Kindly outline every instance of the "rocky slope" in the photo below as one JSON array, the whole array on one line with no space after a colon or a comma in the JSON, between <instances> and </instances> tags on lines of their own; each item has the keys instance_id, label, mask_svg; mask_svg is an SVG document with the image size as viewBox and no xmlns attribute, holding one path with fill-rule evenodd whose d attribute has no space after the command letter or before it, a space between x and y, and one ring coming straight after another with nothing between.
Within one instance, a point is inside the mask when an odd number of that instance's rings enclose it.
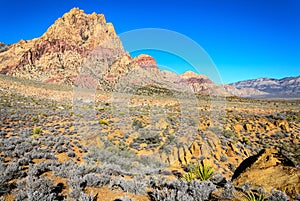
<instances>
[{"instance_id":1,"label":"rocky slope","mask_svg":"<svg viewBox=\"0 0 300 201\"><path fill-rule=\"evenodd\" d=\"M250 80L242 81L230 84L230 86L232 86L240 90L247 89L257 90L256 91L255 93L248 92L248 96L253 97L258 97L279 98L299 98L300 96L300 76L296 76L298 77L289 77L280 79L262 78Z\"/></svg>"},{"instance_id":2,"label":"rocky slope","mask_svg":"<svg viewBox=\"0 0 300 201\"><path fill-rule=\"evenodd\" d=\"M272 149L263 149L256 155L251 156L242 162L236 170L232 178L235 185L241 185L250 182L251 188L254 189L259 187L263 187L267 192L271 192L272 188L279 189L285 192L290 195L296 195L300 193L300 185L299 181L300 169L295 167L293 163L287 158L276 150Z\"/></svg>"}]
</instances>

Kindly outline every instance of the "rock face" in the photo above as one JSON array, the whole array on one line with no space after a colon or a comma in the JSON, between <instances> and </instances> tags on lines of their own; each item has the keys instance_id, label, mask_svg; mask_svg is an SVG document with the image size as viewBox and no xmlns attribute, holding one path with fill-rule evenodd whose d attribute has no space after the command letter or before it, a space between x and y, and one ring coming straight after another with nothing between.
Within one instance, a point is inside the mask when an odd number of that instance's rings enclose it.
<instances>
[{"instance_id":1,"label":"rock face","mask_svg":"<svg viewBox=\"0 0 300 201\"><path fill-rule=\"evenodd\" d=\"M299 98L300 96L300 76L296 76L298 77L289 77L281 79L262 78L250 80L243 81L230 84L230 86L233 86L237 89L241 90L246 89L250 89L255 90L260 93L253 93L249 92L247 95L251 97L258 97L279 98Z\"/></svg>"},{"instance_id":2,"label":"rock face","mask_svg":"<svg viewBox=\"0 0 300 201\"><path fill-rule=\"evenodd\" d=\"M251 188L263 187L268 193L274 188L285 192L289 195L296 195L300 193L300 181L299 183L300 175L300 169L296 168L292 162L287 158L283 155L277 151L273 149L264 149L257 154L258 155L251 156L243 161L240 165L236 170L232 178L234 184L238 186L246 183L247 182L251 182Z\"/></svg>"}]
</instances>

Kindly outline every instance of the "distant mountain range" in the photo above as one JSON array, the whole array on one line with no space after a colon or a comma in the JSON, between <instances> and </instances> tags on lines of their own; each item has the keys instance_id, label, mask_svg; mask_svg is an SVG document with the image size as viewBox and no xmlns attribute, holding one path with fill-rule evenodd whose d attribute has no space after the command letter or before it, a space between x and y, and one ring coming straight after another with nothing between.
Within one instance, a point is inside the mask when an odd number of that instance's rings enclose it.
<instances>
[{"instance_id":1,"label":"distant mountain range","mask_svg":"<svg viewBox=\"0 0 300 201\"><path fill-rule=\"evenodd\" d=\"M166 91L189 91L194 93L205 94L233 96L263 98L280 98L284 97L289 98L300 97L299 93L300 77L282 79L278 80L265 78L239 82L227 85L218 85L214 83L207 77L203 75L199 75L189 71L180 75L167 71L161 71L157 66L155 59L147 55L142 55L132 58L125 50L111 23L107 23L103 14L85 14L83 10L75 8L55 21L41 37L30 40L21 40L17 43L8 46L0 42L0 73L12 76L49 83L78 85L82 87L94 86L96 84L100 89L109 91L118 89L122 91L142 89L152 89Z\"/></svg>"},{"instance_id":2,"label":"distant mountain range","mask_svg":"<svg viewBox=\"0 0 300 201\"><path fill-rule=\"evenodd\" d=\"M253 97L274 98L300 98L300 76L296 76L298 77L289 77L280 79L264 78L255 79L242 81L230 84L230 86L232 86L239 90L246 89L255 89L261 92L263 92L263 94L253 94L249 97Z\"/></svg>"}]
</instances>

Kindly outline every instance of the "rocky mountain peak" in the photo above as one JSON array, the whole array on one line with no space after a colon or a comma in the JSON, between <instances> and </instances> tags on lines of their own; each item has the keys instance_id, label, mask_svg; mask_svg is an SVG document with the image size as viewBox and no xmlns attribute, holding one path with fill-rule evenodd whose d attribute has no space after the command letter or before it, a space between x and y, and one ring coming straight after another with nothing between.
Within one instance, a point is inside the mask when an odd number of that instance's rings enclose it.
<instances>
[{"instance_id":1,"label":"rocky mountain peak","mask_svg":"<svg viewBox=\"0 0 300 201\"><path fill-rule=\"evenodd\" d=\"M158 70L157 64L154 58L149 55L143 54L142 54L138 56L133 59L139 66L146 68L157 68Z\"/></svg>"},{"instance_id":2,"label":"rocky mountain peak","mask_svg":"<svg viewBox=\"0 0 300 201\"><path fill-rule=\"evenodd\" d=\"M102 14L98 14L94 13L90 14L86 14L84 11L77 8L72 8L69 12L64 14L63 16L55 21L54 24L49 27L42 37L42 39L60 39L65 41L71 44L82 46L90 48L94 48L101 44L101 42L108 40L112 38L118 38L115 32L114 27L111 23L106 23L105 16Z\"/></svg>"},{"instance_id":3,"label":"rocky mountain peak","mask_svg":"<svg viewBox=\"0 0 300 201\"><path fill-rule=\"evenodd\" d=\"M121 55L125 54L122 44L111 23L107 23L103 14L98 14L94 13L90 14L86 14L84 11L77 8L73 8L68 12L54 22L40 38L29 40L21 40L17 43L10 46L9 50L0 53L0 73L44 82L53 82L58 84L63 83L72 83L77 76L80 68L83 64L84 60L89 55L97 50L99 53L99 47L108 48L118 50L120 56Z\"/></svg>"},{"instance_id":4,"label":"rocky mountain peak","mask_svg":"<svg viewBox=\"0 0 300 201\"><path fill-rule=\"evenodd\" d=\"M181 75L182 78L185 79L197 78L198 79L207 79L209 78L203 75L197 74L195 72L191 71L187 71L182 74Z\"/></svg>"}]
</instances>

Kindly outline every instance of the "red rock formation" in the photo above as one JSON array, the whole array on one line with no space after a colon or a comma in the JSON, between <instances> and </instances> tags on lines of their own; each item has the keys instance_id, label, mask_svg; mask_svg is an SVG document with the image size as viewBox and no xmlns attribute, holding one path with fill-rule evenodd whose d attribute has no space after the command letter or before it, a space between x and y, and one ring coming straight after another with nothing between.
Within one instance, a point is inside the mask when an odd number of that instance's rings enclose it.
<instances>
[{"instance_id":1,"label":"red rock formation","mask_svg":"<svg viewBox=\"0 0 300 201\"><path fill-rule=\"evenodd\" d=\"M142 54L138 56L133 59L133 61L137 63L140 67L147 68L157 68L157 64L154 58L148 55Z\"/></svg>"}]
</instances>

